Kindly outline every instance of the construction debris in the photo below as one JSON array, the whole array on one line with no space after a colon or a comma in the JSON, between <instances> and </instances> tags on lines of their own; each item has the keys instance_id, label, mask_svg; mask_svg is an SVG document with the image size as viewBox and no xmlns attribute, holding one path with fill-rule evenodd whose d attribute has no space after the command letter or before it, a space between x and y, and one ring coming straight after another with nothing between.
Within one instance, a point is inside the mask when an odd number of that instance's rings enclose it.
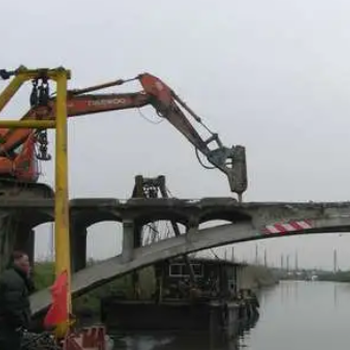
<instances>
[{"instance_id":1,"label":"construction debris","mask_svg":"<svg viewBox=\"0 0 350 350\"><path fill-rule=\"evenodd\" d=\"M36 333L26 332L23 334L22 345L22 350L62 350L62 349L56 342L55 338L49 333L42 333L38 334Z\"/></svg>"}]
</instances>

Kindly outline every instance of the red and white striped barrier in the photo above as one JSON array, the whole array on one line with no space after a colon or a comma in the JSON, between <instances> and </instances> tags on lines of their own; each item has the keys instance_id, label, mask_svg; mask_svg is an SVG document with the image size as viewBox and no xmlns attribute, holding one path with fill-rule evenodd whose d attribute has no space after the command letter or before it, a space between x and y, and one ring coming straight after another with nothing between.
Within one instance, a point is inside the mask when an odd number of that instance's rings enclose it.
<instances>
[{"instance_id":1,"label":"red and white striped barrier","mask_svg":"<svg viewBox=\"0 0 350 350\"><path fill-rule=\"evenodd\" d=\"M262 231L265 234L283 234L291 232L300 231L301 231L313 228L312 224L310 220L302 220L300 221L293 221L286 223L277 223L270 225L265 226Z\"/></svg>"}]
</instances>

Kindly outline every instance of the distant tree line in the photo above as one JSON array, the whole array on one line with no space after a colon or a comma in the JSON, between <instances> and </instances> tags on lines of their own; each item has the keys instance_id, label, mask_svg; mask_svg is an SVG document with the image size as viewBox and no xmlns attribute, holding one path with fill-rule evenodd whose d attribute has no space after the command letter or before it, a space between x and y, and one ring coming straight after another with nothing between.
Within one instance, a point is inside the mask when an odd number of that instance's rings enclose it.
<instances>
[{"instance_id":1,"label":"distant tree line","mask_svg":"<svg viewBox=\"0 0 350 350\"><path fill-rule=\"evenodd\" d=\"M350 271L338 271L336 272L325 272L321 274L318 275L318 280L323 281L329 281L340 282L349 283L350 281Z\"/></svg>"}]
</instances>

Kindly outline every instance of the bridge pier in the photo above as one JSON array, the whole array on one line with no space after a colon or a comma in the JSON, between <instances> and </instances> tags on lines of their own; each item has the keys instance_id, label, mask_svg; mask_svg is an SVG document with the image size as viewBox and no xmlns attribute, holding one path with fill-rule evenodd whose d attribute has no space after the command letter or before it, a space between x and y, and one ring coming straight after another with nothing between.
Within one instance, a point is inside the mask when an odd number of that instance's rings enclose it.
<instances>
[{"instance_id":1,"label":"bridge pier","mask_svg":"<svg viewBox=\"0 0 350 350\"><path fill-rule=\"evenodd\" d=\"M128 262L132 260L135 246L135 236L137 237L136 229L135 224L133 220L123 220L123 229L122 250L122 258L123 262Z\"/></svg>"},{"instance_id":2,"label":"bridge pier","mask_svg":"<svg viewBox=\"0 0 350 350\"><path fill-rule=\"evenodd\" d=\"M143 236L142 234L143 230L143 226L138 225L135 223L132 225L134 226L133 231L133 244L134 248L138 248L142 246L143 242Z\"/></svg>"},{"instance_id":3,"label":"bridge pier","mask_svg":"<svg viewBox=\"0 0 350 350\"><path fill-rule=\"evenodd\" d=\"M32 265L34 263L35 257L35 231L27 224L22 222L18 222L18 224L17 228L14 233L15 234L15 238L13 250L20 250L28 254L29 259Z\"/></svg>"},{"instance_id":4,"label":"bridge pier","mask_svg":"<svg viewBox=\"0 0 350 350\"><path fill-rule=\"evenodd\" d=\"M10 255L12 250L13 250L15 239L15 235L12 228L13 218L9 213L8 215L4 216L0 219L0 272L2 272L6 267L9 261Z\"/></svg>"},{"instance_id":5,"label":"bridge pier","mask_svg":"<svg viewBox=\"0 0 350 350\"><path fill-rule=\"evenodd\" d=\"M186 239L190 240L196 237L197 232L198 234L199 226L199 221L197 217L191 217L189 220L187 225L186 226Z\"/></svg>"},{"instance_id":6,"label":"bridge pier","mask_svg":"<svg viewBox=\"0 0 350 350\"><path fill-rule=\"evenodd\" d=\"M80 270L86 268L87 262L87 228L84 224L81 223L77 224L71 224L70 235L70 239L71 267L72 273L78 272Z\"/></svg>"},{"instance_id":7,"label":"bridge pier","mask_svg":"<svg viewBox=\"0 0 350 350\"><path fill-rule=\"evenodd\" d=\"M3 211L0 215L0 272L4 270L8 264L10 257L11 253L15 250L21 250L27 253L32 264L34 260L35 232L27 222L18 220L18 214L13 212L7 211L8 212Z\"/></svg>"}]
</instances>

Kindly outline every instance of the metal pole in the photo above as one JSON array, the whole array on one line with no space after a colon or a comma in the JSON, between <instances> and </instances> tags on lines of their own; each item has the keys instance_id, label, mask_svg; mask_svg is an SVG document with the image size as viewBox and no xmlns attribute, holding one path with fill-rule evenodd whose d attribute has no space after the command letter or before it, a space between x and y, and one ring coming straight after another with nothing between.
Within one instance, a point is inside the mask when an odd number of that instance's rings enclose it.
<instances>
[{"instance_id":1,"label":"metal pole","mask_svg":"<svg viewBox=\"0 0 350 350\"><path fill-rule=\"evenodd\" d=\"M56 113L56 137L55 182L55 235L56 277L60 275L62 272L66 271L68 276L68 305L69 315L71 312L71 290L70 285L71 281L70 260L69 218L68 175L67 140L67 109L66 105L67 93L67 72L63 70L56 78L57 86ZM65 335L69 328L69 318L57 328L56 336L60 337Z\"/></svg>"},{"instance_id":2,"label":"metal pole","mask_svg":"<svg viewBox=\"0 0 350 350\"><path fill-rule=\"evenodd\" d=\"M55 251L56 259L55 264L57 277L66 270L68 277L68 293L67 297L68 301L68 314L71 315L71 287L70 254L69 223L68 173L67 144L67 108L66 104L67 96L67 81L70 77L70 71L60 68L51 70L47 69L32 70L28 70L24 67L20 67L17 71L17 74L8 86L0 93L0 111L4 108L23 83L24 81L44 76L56 81L57 85L56 114L56 121L42 120L38 120L14 121L4 120L0 122L0 127L5 128L29 128L33 129L42 128L56 128L55 187ZM66 334L70 326L69 315L66 320L56 328L56 336L60 338Z\"/></svg>"},{"instance_id":3,"label":"metal pole","mask_svg":"<svg viewBox=\"0 0 350 350\"><path fill-rule=\"evenodd\" d=\"M14 77L14 78L5 89L1 92L0 97L0 111L2 111L2 110L16 93L25 81L27 79L21 75L17 76Z\"/></svg>"},{"instance_id":4,"label":"metal pole","mask_svg":"<svg viewBox=\"0 0 350 350\"><path fill-rule=\"evenodd\" d=\"M15 120L2 120L4 121L0 121L0 128L21 129L54 129L56 124L55 120L19 120L21 121Z\"/></svg>"}]
</instances>

